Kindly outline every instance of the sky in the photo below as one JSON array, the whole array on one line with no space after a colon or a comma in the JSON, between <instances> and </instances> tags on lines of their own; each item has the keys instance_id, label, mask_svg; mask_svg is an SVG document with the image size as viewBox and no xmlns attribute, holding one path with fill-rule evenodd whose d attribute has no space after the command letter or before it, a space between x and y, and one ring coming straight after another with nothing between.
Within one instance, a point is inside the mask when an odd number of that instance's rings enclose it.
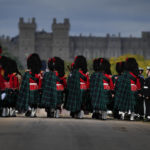
<instances>
[{"instance_id":1,"label":"sky","mask_svg":"<svg viewBox=\"0 0 150 150\"><path fill-rule=\"evenodd\" d=\"M71 27L70 31L70 35L77 35L81 34L87 36L91 34L94 36L104 36L108 33L111 35L118 35L120 32L122 37L134 36L135 37L140 37L142 31L150 31L150 0L0 0L0 35L3 35L13 37L18 35L18 22L20 17L23 17L25 21L28 21L28 18L36 17L37 31L44 30L48 32L52 32L51 27L52 22L55 17L58 23L63 22L64 18L69 18L70 20Z\"/></svg>"}]
</instances>

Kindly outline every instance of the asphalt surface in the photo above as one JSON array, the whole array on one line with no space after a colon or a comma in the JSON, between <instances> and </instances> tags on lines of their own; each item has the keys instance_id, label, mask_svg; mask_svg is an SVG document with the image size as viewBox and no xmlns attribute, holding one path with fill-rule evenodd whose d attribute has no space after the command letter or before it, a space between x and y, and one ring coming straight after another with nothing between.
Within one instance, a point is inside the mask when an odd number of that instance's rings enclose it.
<instances>
[{"instance_id":1,"label":"asphalt surface","mask_svg":"<svg viewBox=\"0 0 150 150\"><path fill-rule=\"evenodd\" d=\"M150 123L125 121L109 120L105 121L89 119L74 119L68 118L64 119L60 118L59 119L39 118L32 118L19 117L15 118L0 118L0 150L144 150L150 150Z\"/></svg>"}]
</instances>

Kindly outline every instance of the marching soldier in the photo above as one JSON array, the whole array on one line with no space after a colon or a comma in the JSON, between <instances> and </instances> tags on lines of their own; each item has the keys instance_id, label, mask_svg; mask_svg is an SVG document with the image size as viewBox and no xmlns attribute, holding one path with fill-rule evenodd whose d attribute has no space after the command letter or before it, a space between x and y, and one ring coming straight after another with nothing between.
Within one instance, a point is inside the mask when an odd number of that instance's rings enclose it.
<instances>
[{"instance_id":1,"label":"marching soldier","mask_svg":"<svg viewBox=\"0 0 150 150\"><path fill-rule=\"evenodd\" d=\"M67 81L65 75L64 65L64 61L60 58L58 57L54 57L55 61L55 67L54 65L56 76L60 79L58 80L61 80L56 82L57 96L58 96L57 99L57 104L56 108L55 112L56 110L55 117L58 118L59 118L59 114L61 113L61 107L64 102L64 96L66 89L67 85Z\"/></svg>"},{"instance_id":2,"label":"marching soldier","mask_svg":"<svg viewBox=\"0 0 150 150\"><path fill-rule=\"evenodd\" d=\"M112 80L110 76L110 65L108 65L107 59L101 58L94 61L93 68L95 72L91 75L90 80L90 95L91 101L93 112L94 114L96 111L96 114L100 112L101 110L102 115L102 119L105 120L107 119L107 115L108 105L110 102L112 97L112 93L111 92L114 88L114 86ZM97 114L96 117L97 119Z\"/></svg>"},{"instance_id":3,"label":"marching soldier","mask_svg":"<svg viewBox=\"0 0 150 150\"><path fill-rule=\"evenodd\" d=\"M73 69L70 74L67 81L67 99L65 104L65 108L71 112L71 116L74 117L83 118L84 114L84 106L86 103L86 93L88 86L88 81L89 77L87 73L87 65L86 58L83 56L77 56L75 59Z\"/></svg>"},{"instance_id":4,"label":"marching soldier","mask_svg":"<svg viewBox=\"0 0 150 150\"><path fill-rule=\"evenodd\" d=\"M60 110L61 110L61 106L63 102L63 93L65 89L66 85L66 80L64 74L64 61L58 57L54 57L49 59L48 64L49 71L45 73L43 79L42 88L43 92L42 93L41 106L42 106L46 109L47 115L47 117L52 118L57 117L55 118L59 118Z\"/></svg>"},{"instance_id":5,"label":"marching soldier","mask_svg":"<svg viewBox=\"0 0 150 150\"><path fill-rule=\"evenodd\" d=\"M34 53L30 55L27 60L27 67L28 69L25 73L23 77L21 85L19 94L17 103L17 107L19 111L24 111L27 113L24 115L32 117L36 117L36 111L38 106L40 102L40 94L42 82L42 78L41 69L42 65L41 60L38 54Z\"/></svg>"},{"instance_id":6,"label":"marching soldier","mask_svg":"<svg viewBox=\"0 0 150 150\"><path fill-rule=\"evenodd\" d=\"M124 71L124 67L125 63L123 60L122 62L118 62L116 65L116 69L117 75L113 75L112 78L114 86L115 86L120 75L121 76L122 75ZM119 119L120 119L119 110L113 108L113 113L114 118ZM113 100L113 106L114 108L114 102L115 104L114 99L114 97ZM114 89L114 93L115 95L115 91Z\"/></svg>"},{"instance_id":7,"label":"marching soldier","mask_svg":"<svg viewBox=\"0 0 150 150\"><path fill-rule=\"evenodd\" d=\"M15 117L16 115L16 110L15 110L17 98L19 87L19 83L21 76L21 75L18 70L17 65L15 61L7 57L3 56L2 55L0 59L1 69L0 80L1 98L1 105L3 109L2 113L2 117L6 117L11 116Z\"/></svg>"},{"instance_id":8,"label":"marching soldier","mask_svg":"<svg viewBox=\"0 0 150 150\"><path fill-rule=\"evenodd\" d=\"M133 58L128 58L125 63L125 72L118 78L115 89L115 102L114 109L117 109L122 112L122 119L124 120L125 113L129 113L130 111L131 115L130 120L134 120L135 113L135 109L137 101L138 90L140 89L140 84L138 76L138 65L135 59Z\"/></svg>"}]
</instances>

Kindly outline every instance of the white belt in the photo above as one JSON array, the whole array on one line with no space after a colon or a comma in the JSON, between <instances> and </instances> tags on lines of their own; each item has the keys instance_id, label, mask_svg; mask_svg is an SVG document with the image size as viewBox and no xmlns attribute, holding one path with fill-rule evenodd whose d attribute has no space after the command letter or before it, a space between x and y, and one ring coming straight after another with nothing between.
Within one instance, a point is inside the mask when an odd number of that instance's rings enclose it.
<instances>
[{"instance_id":1,"label":"white belt","mask_svg":"<svg viewBox=\"0 0 150 150\"><path fill-rule=\"evenodd\" d=\"M148 89L148 86L145 86L142 88L147 89Z\"/></svg>"},{"instance_id":2,"label":"white belt","mask_svg":"<svg viewBox=\"0 0 150 150\"><path fill-rule=\"evenodd\" d=\"M29 85L37 85L37 83L29 83Z\"/></svg>"},{"instance_id":3,"label":"white belt","mask_svg":"<svg viewBox=\"0 0 150 150\"><path fill-rule=\"evenodd\" d=\"M58 86L63 85L61 84L55 84Z\"/></svg>"},{"instance_id":4,"label":"white belt","mask_svg":"<svg viewBox=\"0 0 150 150\"><path fill-rule=\"evenodd\" d=\"M79 83L81 84L85 84L87 83L81 82Z\"/></svg>"},{"instance_id":5,"label":"white belt","mask_svg":"<svg viewBox=\"0 0 150 150\"><path fill-rule=\"evenodd\" d=\"M107 83L103 83L103 85L110 85Z\"/></svg>"}]
</instances>

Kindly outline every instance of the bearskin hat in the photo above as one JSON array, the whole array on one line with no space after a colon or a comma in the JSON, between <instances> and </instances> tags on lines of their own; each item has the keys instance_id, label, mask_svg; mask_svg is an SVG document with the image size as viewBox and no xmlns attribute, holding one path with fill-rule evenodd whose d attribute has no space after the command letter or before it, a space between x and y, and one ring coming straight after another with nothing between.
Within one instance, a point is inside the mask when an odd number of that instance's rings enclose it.
<instances>
[{"instance_id":1,"label":"bearskin hat","mask_svg":"<svg viewBox=\"0 0 150 150\"><path fill-rule=\"evenodd\" d=\"M2 67L4 70L4 78L5 80L9 80L8 75L11 74L12 70L11 72L12 68L12 64L11 66L12 60L12 59L8 57L4 56L2 56L0 60L0 63Z\"/></svg>"},{"instance_id":2,"label":"bearskin hat","mask_svg":"<svg viewBox=\"0 0 150 150\"><path fill-rule=\"evenodd\" d=\"M128 58L125 63L125 70L133 73L136 75L138 75L138 71L139 73L138 68L138 63L137 63L135 58Z\"/></svg>"},{"instance_id":3,"label":"bearskin hat","mask_svg":"<svg viewBox=\"0 0 150 150\"><path fill-rule=\"evenodd\" d=\"M61 78L62 77L66 74L65 73L64 69L65 71L64 66L64 60L63 60L59 57L53 57L55 58L55 62L54 67L57 72L58 70L58 74Z\"/></svg>"},{"instance_id":4,"label":"bearskin hat","mask_svg":"<svg viewBox=\"0 0 150 150\"><path fill-rule=\"evenodd\" d=\"M88 72L87 71L87 62L85 57L81 55L79 57L78 55L75 59L74 66L75 69L81 69L83 72L84 73Z\"/></svg>"},{"instance_id":5,"label":"bearskin hat","mask_svg":"<svg viewBox=\"0 0 150 150\"><path fill-rule=\"evenodd\" d=\"M99 67L98 67L100 72L103 72L107 74L111 74L110 66L111 66L108 60L104 58L99 58L98 61L99 59L98 63L99 61Z\"/></svg>"},{"instance_id":6,"label":"bearskin hat","mask_svg":"<svg viewBox=\"0 0 150 150\"><path fill-rule=\"evenodd\" d=\"M36 74L40 73L42 67L42 63L40 58L38 54L34 53L30 55L27 60L27 65L28 69L30 69L33 75Z\"/></svg>"},{"instance_id":7,"label":"bearskin hat","mask_svg":"<svg viewBox=\"0 0 150 150\"><path fill-rule=\"evenodd\" d=\"M18 69L18 67L16 61L12 59L10 59L10 66L9 64L10 68L10 74L15 73L20 74L21 75Z\"/></svg>"},{"instance_id":8,"label":"bearskin hat","mask_svg":"<svg viewBox=\"0 0 150 150\"><path fill-rule=\"evenodd\" d=\"M54 71L55 62L55 58L49 58L48 62L48 66L49 70Z\"/></svg>"},{"instance_id":9,"label":"bearskin hat","mask_svg":"<svg viewBox=\"0 0 150 150\"><path fill-rule=\"evenodd\" d=\"M93 70L96 72L100 71L100 58L97 58L93 60Z\"/></svg>"},{"instance_id":10,"label":"bearskin hat","mask_svg":"<svg viewBox=\"0 0 150 150\"><path fill-rule=\"evenodd\" d=\"M111 66L110 62L106 59L104 59L103 64L104 68L104 72L109 75L111 75Z\"/></svg>"},{"instance_id":11,"label":"bearskin hat","mask_svg":"<svg viewBox=\"0 0 150 150\"><path fill-rule=\"evenodd\" d=\"M74 63L75 62L71 63L70 71L73 71L74 67Z\"/></svg>"},{"instance_id":12,"label":"bearskin hat","mask_svg":"<svg viewBox=\"0 0 150 150\"><path fill-rule=\"evenodd\" d=\"M0 64L4 70L8 69L9 62L10 58L6 56L1 56L0 63Z\"/></svg>"},{"instance_id":13,"label":"bearskin hat","mask_svg":"<svg viewBox=\"0 0 150 150\"><path fill-rule=\"evenodd\" d=\"M121 62L116 63L116 70L119 75L121 75L124 71L125 62L123 61Z\"/></svg>"}]
</instances>

